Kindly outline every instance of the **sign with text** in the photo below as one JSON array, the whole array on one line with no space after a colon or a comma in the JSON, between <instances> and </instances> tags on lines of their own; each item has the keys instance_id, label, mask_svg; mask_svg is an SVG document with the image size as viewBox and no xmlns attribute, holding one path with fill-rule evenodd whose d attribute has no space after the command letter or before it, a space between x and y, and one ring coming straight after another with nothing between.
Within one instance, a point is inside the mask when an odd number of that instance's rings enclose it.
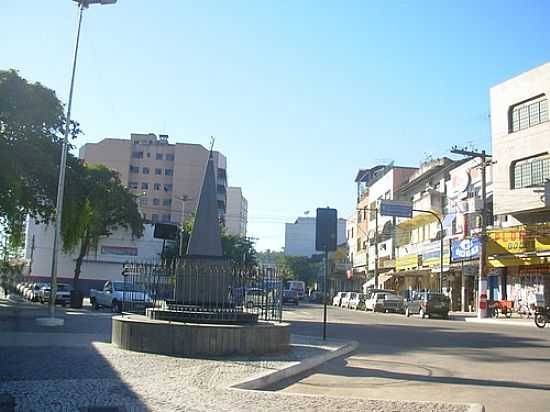
<instances>
[{"instance_id":1,"label":"sign with text","mask_svg":"<svg viewBox=\"0 0 550 412\"><path fill-rule=\"evenodd\" d=\"M382 216L390 216L408 218L412 218L412 211L413 213L412 203L407 201L385 200L380 200L379 211Z\"/></svg>"},{"instance_id":2,"label":"sign with text","mask_svg":"<svg viewBox=\"0 0 550 412\"><path fill-rule=\"evenodd\" d=\"M480 254L480 242L479 238L475 237L461 240L453 240L451 244L451 258L453 262L465 260L469 260L478 259Z\"/></svg>"}]
</instances>

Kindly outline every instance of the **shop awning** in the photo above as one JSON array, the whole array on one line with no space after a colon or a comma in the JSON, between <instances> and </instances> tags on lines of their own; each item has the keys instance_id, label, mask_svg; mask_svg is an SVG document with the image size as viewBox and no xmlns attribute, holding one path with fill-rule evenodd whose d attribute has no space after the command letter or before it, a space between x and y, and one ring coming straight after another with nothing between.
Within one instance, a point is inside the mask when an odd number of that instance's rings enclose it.
<instances>
[{"instance_id":1,"label":"shop awning","mask_svg":"<svg viewBox=\"0 0 550 412\"><path fill-rule=\"evenodd\" d=\"M416 212L414 217L398 223L397 227L404 230L411 230L417 227L425 225L432 222L437 221L436 217L430 213L422 212ZM436 210L434 213L439 214Z\"/></svg>"}]
</instances>

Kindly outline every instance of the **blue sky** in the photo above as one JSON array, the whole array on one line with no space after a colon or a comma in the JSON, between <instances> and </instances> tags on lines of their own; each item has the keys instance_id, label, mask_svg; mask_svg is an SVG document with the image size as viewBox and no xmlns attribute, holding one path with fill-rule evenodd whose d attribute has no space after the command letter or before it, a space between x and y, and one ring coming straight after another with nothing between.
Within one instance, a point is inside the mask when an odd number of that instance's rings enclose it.
<instances>
[{"instance_id":1,"label":"blue sky","mask_svg":"<svg viewBox=\"0 0 550 412\"><path fill-rule=\"evenodd\" d=\"M81 122L85 134L76 142L77 146L107 137L128 138L131 132L169 133L171 141L208 144L210 135L216 136L216 147L228 157L229 184L242 187L249 202L249 235L259 238L257 247L277 249L284 245L284 222L290 222L305 211L329 205L338 208L340 216L347 217L354 208L355 186L353 182L357 169L392 160L401 165L416 165L428 156L447 156L453 144L490 148L488 87L550 60L550 2L546 1L355 1L247 1L119 0L115 6L93 6L85 13L72 117ZM0 68L17 68L24 77L51 87L66 102L77 11L71 0L28 0L24 1L0 1Z\"/></svg>"}]
</instances>

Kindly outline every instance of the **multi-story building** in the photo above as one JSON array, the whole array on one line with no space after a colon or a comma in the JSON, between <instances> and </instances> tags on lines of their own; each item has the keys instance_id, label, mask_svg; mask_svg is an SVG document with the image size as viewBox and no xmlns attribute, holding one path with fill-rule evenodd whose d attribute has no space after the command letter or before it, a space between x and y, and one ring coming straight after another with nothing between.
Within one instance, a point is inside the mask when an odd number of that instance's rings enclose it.
<instances>
[{"instance_id":1,"label":"multi-story building","mask_svg":"<svg viewBox=\"0 0 550 412\"><path fill-rule=\"evenodd\" d=\"M409 179L418 169L413 167L403 167L390 164L377 171L373 179L369 182L367 198L362 200L361 204L369 204L366 208L358 211L362 219L367 219L368 230L366 240L369 280L365 283L364 287L380 286L392 276L387 273L395 269L395 245L393 237L395 225L395 221L393 217L381 216L377 211L381 199L394 200L397 192L402 185L406 183ZM374 275L378 273L378 278Z\"/></svg>"},{"instance_id":2,"label":"multi-story building","mask_svg":"<svg viewBox=\"0 0 550 412\"><path fill-rule=\"evenodd\" d=\"M286 256L299 256L310 257L313 255L323 253L316 250L315 246L316 232L316 218L312 217L298 217L294 223L285 223L285 248L284 252ZM337 222L337 244L340 245L346 241L346 220L340 217Z\"/></svg>"},{"instance_id":3,"label":"multi-story building","mask_svg":"<svg viewBox=\"0 0 550 412\"><path fill-rule=\"evenodd\" d=\"M209 150L198 144L179 143L169 144L167 135L143 134L132 133L130 139L116 139L108 138L96 143L85 144L80 150L80 158L91 164L102 164L118 172L122 183L132 189L139 197L139 207L146 221L154 223L160 222L180 224L188 216L196 210L197 204L209 154ZM213 155L216 172L218 211L221 220L225 221L227 206L227 185L226 158L221 153L214 151Z\"/></svg>"},{"instance_id":4,"label":"multi-story building","mask_svg":"<svg viewBox=\"0 0 550 412\"><path fill-rule=\"evenodd\" d=\"M248 203L246 198L243 196L241 187L229 187L227 194L227 210L225 224L226 229L229 234L237 236L245 237L247 232Z\"/></svg>"},{"instance_id":5,"label":"multi-story building","mask_svg":"<svg viewBox=\"0 0 550 412\"><path fill-rule=\"evenodd\" d=\"M388 281L392 288L402 291L405 295L408 290L429 289L438 291L440 284L440 277L445 291L455 292L456 297L452 300L457 301L460 295L460 287L453 287L454 276L450 272L450 250L448 241L440 242L445 236L445 230L441 229L440 220L443 224L447 208L447 183L450 179L450 171L465 161L457 162L447 158L424 161L416 172L410 176L409 180L401 186L396 194L396 199L411 202L412 206L415 211L412 218L408 219L399 218L394 232L396 255L395 270L392 281ZM443 256L443 269L440 263Z\"/></svg>"},{"instance_id":6,"label":"multi-story building","mask_svg":"<svg viewBox=\"0 0 550 412\"><path fill-rule=\"evenodd\" d=\"M512 300L544 300L550 305L550 199L550 127L548 102L550 95L550 61L490 88L492 141L494 165L494 210L497 228L489 232L488 263L490 267L502 269L501 282L502 297Z\"/></svg>"},{"instance_id":7,"label":"multi-story building","mask_svg":"<svg viewBox=\"0 0 550 412\"><path fill-rule=\"evenodd\" d=\"M369 208L369 189L370 183L376 179L384 170L385 166L379 165L369 169L360 169L357 174L355 180L357 187L357 197L355 210L353 214L353 218L348 226L347 235L349 246L349 257L352 264L353 276L357 275L365 277L368 272L368 245L369 213L367 209Z\"/></svg>"}]
</instances>

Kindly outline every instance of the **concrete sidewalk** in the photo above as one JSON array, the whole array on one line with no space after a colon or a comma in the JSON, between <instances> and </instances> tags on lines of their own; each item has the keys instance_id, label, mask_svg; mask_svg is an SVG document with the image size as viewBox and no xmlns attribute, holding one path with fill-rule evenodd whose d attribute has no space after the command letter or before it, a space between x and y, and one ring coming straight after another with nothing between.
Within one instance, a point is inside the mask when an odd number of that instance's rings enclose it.
<instances>
[{"instance_id":1,"label":"concrete sidewalk","mask_svg":"<svg viewBox=\"0 0 550 412\"><path fill-rule=\"evenodd\" d=\"M502 325L528 327L536 327L533 317L527 318L523 318L512 316L511 318L507 318L503 316L499 316L498 318L488 318L478 319L476 313L472 312L449 312L449 319L457 321L462 321L469 322L490 324L497 325Z\"/></svg>"}]
</instances>

